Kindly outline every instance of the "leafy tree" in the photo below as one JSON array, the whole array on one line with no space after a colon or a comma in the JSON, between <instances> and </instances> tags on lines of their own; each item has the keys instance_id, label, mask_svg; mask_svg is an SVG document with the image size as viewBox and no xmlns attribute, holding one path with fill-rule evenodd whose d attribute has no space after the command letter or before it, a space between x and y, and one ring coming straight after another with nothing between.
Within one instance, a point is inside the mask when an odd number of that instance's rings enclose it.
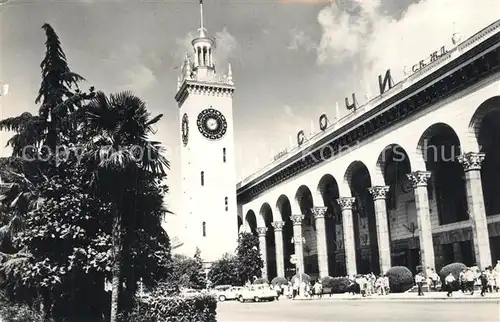
<instances>
[{"instance_id":1,"label":"leafy tree","mask_svg":"<svg viewBox=\"0 0 500 322\"><path fill-rule=\"evenodd\" d=\"M176 282L179 287L199 289L205 288L206 284L205 275L199 249L197 249L195 254L193 258L188 257L184 255L179 254L175 254L172 258L172 272L168 280L172 283Z\"/></svg>"},{"instance_id":2,"label":"leafy tree","mask_svg":"<svg viewBox=\"0 0 500 322\"><path fill-rule=\"evenodd\" d=\"M237 259L238 273L239 278L242 283L246 283L248 281L252 282L255 277L258 278L262 276L263 261L262 261L259 249L259 241L257 237L250 233L242 233L239 238L238 244L236 252Z\"/></svg>"},{"instance_id":3,"label":"leafy tree","mask_svg":"<svg viewBox=\"0 0 500 322\"><path fill-rule=\"evenodd\" d=\"M121 308L125 313L129 310L140 277L146 286L154 286L158 280L165 279L171 268L170 242L160 223L167 212L163 205L163 197L169 190L164 183L168 162L161 154L159 143L146 139L161 116L151 118L143 102L129 92L107 96L102 93L82 93L77 89L71 90L82 78L69 70L57 36L49 25L44 25L47 38L47 52L42 65L42 83L37 101L42 103L37 117L25 112L18 117L0 120L0 130L11 130L15 133L9 142L13 149L13 156L0 161L0 172L4 181L0 188L0 285L5 292L9 301L26 303L37 309L38 298L46 318L51 316L59 320L102 320L109 312L109 299L104 290L104 279L113 272L115 313L120 293ZM61 152L54 147L67 147ZM49 145L49 150L40 147ZM137 151L147 152L138 155Z\"/></svg>"},{"instance_id":4,"label":"leafy tree","mask_svg":"<svg viewBox=\"0 0 500 322\"><path fill-rule=\"evenodd\" d=\"M225 253L222 258L216 261L212 264L208 273L208 279L212 286L225 285L231 285L235 286L239 285L243 285L238 275L238 265L237 260L233 255Z\"/></svg>"},{"instance_id":5,"label":"leafy tree","mask_svg":"<svg viewBox=\"0 0 500 322\"><path fill-rule=\"evenodd\" d=\"M191 277L191 283L192 287L197 289L201 289L206 287L206 278L205 271L203 267L203 262L201 258L201 252L198 247L196 250L194 257L194 265L193 269L194 271L192 276Z\"/></svg>"}]
</instances>

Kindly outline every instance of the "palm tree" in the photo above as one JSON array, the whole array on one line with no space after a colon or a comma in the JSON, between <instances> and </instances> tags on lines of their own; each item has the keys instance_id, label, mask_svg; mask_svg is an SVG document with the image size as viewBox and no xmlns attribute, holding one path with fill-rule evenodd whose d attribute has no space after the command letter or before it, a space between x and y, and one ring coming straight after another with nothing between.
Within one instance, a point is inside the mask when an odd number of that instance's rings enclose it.
<instances>
[{"instance_id":1,"label":"palm tree","mask_svg":"<svg viewBox=\"0 0 500 322\"><path fill-rule=\"evenodd\" d=\"M84 109L86 121L83 131L89 139L87 144L84 148L84 159L89 169L89 181L103 198L107 198L116 205L116 213L113 219L112 235L113 241L112 290L111 315L110 322L116 322L119 306L119 297L121 282L121 264L124 248L124 235L134 227L124 227L125 216L134 216L136 209L129 209L130 201L135 199L135 186L142 170L150 173L164 175L169 166L168 162L162 154L160 143L148 140L149 135L154 134L153 125L161 119L162 115L151 118L143 100L126 91L116 94L112 94L108 97L99 91Z\"/></svg>"}]
</instances>

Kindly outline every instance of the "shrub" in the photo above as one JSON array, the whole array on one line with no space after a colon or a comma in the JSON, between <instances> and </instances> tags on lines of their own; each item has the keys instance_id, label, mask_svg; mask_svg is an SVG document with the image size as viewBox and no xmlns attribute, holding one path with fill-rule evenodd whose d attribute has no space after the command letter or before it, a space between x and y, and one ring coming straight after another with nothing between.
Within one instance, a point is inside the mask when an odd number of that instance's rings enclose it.
<instances>
[{"instance_id":1,"label":"shrub","mask_svg":"<svg viewBox=\"0 0 500 322\"><path fill-rule=\"evenodd\" d=\"M176 296L172 297L161 297L151 296L143 298L137 300L134 309L126 319L127 322L163 322L196 321L212 322L216 321L216 313L217 301L213 295L200 295L190 298L185 298Z\"/></svg>"},{"instance_id":2,"label":"shrub","mask_svg":"<svg viewBox=\"0 0 500 322\"><path fill-rule=\"evenodd\" d=\"M396 266L391 268L387 271L387 275L389 279L390 292L395 293L401 293L406 291L412 288L414 284L413 274L407 267L401 266Z\"/></svg>"},{"instance_id":3,"label":"shrub","mask_svg":"<svg viewBox=\"0 0 500 322\"><path fill-rule=\"evenodd\" d=\"M286 278L282 277L276 277L272 279L271 283L273 286L278 285L288 285L288 282Z\"/></svg>"},{"instance_id":4,"label":"shrub","mask_svg":"<svg viewBox=\"0 0 500 322\"><path fill-rule=\"evenodd\" d=\"M458 263L452 263L447 265L443 267L439 273L441 280L443 286L446 287L445 280L446 276L448 276L450 272L455 277L455 281L452 285L452 289L455 291L460 289L459 280L459 275L462 270L467 268L466 264L456 262Z\"/></svg>"},{"instance_id":5,"label":"shrub","mask_svg":"<svg viewBox=\"0 0 500 322\"><path fill-rule=\"evenodd\" d=\"M23 304L12 304L5 302L0 302L0 321L13 322L17 321L22 322L27 321L32 322L53 321L44 319L43 314L35 311L28 306Z\"/></svg>"},{"instance_id":6,"label":"shrub","mask_svg":"<svg viewBox=\"0 0 500 322\"><path fill-rule=\"evenodd\" d=\"M326 276L322 278L321 277L321 282L324 288L331 288L333 284L333 280L334 278L330 276Z\"/></svg>"},{"instance_id":7,"label":"shrub","mask_svg":"<svg viewBox=\"0 0 500 322\"><path fill-rule=\"evenodd\" d=\"M332 279L331 284L331 289L330 293L335 294L341 294L345 293L349 291L349 286L351 285L351 281L346 277L337 277Z\"/></svg>"},{"instance_id":8,"label":"shrub","mask_svg":"<svg viewBox=\"0 0 500 322\"><path fill-rule=\"evenodd\" d=\"M302 279L305 283L309 283L311 280L310 276L306 274L302 273L301 275ZM296 274L292 277L292 281L293 280L297 278L300 278L298 274Z\"/></svg>"},{"instance_id":9,"label":"shrub","mask_svg":"<svg viewBox=\"0 0 500 322\"><path fill-rule=\"evenodd\" d=\"M257 285L262 284L269 284L269 281L265 278L257 278L254 282L253 284Z\"/></svg>"}]
</instances>

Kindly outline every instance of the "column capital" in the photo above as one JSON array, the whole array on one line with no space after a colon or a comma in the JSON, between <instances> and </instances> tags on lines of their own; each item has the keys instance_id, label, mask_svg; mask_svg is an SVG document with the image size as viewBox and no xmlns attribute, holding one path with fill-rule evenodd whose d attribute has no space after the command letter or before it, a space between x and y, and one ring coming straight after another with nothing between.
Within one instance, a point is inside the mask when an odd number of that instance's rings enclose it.
<instances>
[{"instance_id":1,"label":"column capital","mask_svg":"<svg viewBox=\"0 0 500 322\"><path fill-rule=\"evenodd\" d=\"M355 198L353 197L340 197L342 198L338 198L337 201L339 205L341 208L341 210L352 209L352 207L355 201Z\"/></svg>"},{"instance_id":2,"label":"column capital","mask_svg":"<svg viewBox=\"0 0 500 322\"><path fill-rule=\"evenodd\" d=\"M389 191L390 187L388 186L374 186L369 188L368 189L369 193L372 195L374 200L383 199L385 199L387 194Z\"/></svg>"},{"instance_id":3,"label":"column capital","mask_svg":"<svg viewBox=\"0 0 500 322\"><path fill-rule=\"evenodd\" d=\"M259 237L264 237L266 236L267 228L268 227L257 227L257 232Z\"/></svg>"},{"instance_id":4,"label":"column capital","mask_svg":"<svg viewBox=\"0 0 500 322\"><path fill-rule=\"evenodd\" d=\"M409 173L406 175L412 184L414 188L416 187L423 186L427 186L427 182L431 176L431 172L427 171L416 171Z\"/></svg>"},{"instance_id":5,"label":"column capital","mask_svg":"<svg viewBox=\"0 0 500 322\"><path fill-rule=\"evenodd\" d=\"M291 215L291 219L294 226L299 225L301 225L303 220L305 216L302 214L294 214L296 215Z\"/></svg>"},{"instance_id":6,"label":"column capital","mask_svg":"<svg viewBox=\"0 0 500 322\"><path fill-rule=\"evenodd\" d=\"M272 227L273 227L274 231L282 231L285 223L282 221L275 221L271 223Z\"/></svg>"},{"instance_id":7,"label":"column capital","mask_svg":"<svg viewBox=\"0 0 500 322\"><path fill-rule=\"evenodd\" d=\"M465 171L478 170L482 169L481 168L481 164L483 161L485 157L484 153L473 152L469 152L463 154L458 157L458 161L461 163L464 168Z\"/></svg>"},{"instance_id":8,"label":"column capital","mask_svg":"<svg viewBox=\"0 0 500 322\"><path fill-rule=\"evenodd\" d=\"M327 207L314 207L312 208L311 209L312 213L314 217L314 219L324 218L326 213L328 209Z\"/></svg>"}]
</instances>

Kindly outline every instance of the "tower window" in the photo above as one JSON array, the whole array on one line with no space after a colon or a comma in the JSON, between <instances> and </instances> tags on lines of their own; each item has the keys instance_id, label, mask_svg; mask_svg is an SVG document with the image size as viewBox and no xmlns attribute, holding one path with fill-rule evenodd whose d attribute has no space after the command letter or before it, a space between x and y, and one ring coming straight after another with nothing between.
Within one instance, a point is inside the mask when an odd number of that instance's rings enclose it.
<instances>
[{"instance_id":1,"label":"tower window","mask_svg":"<svg viewBox=\"0 0 500 322\"><path fill-rule=\"evenodd\" d=\"M223 162L226 163L226 148L223 148Z\"/></svg>"},{"instance_id":2,"label":"tower window","mask_svg":"<svg viewBox=\"0 0 500 322\"><path fill-rule=\"evenodd\" d=\"M201 171L201 178L200 176L201 180L201 186L204 186L204 180L205 182L204 177L204 171Z\"/></svg>"},{"instance_id":3,"label":"tower window","mask_svg":"<svg viewBox=\"0 0 500 322\"><path fill-rule=\"evenodd\" d=\"M202 236L205 237L206 237L206 222L203 222L202 225Z\"/></svg>"},{"instance_id":4,"label":"tower window","mask_svg":"<svg viewBox=\"0 0 500 322\"><path fill-rule=\"evenodd\" d=\"M228 197L225 197L225 211L228 211Z\"/></svg>"}]
</instances>

